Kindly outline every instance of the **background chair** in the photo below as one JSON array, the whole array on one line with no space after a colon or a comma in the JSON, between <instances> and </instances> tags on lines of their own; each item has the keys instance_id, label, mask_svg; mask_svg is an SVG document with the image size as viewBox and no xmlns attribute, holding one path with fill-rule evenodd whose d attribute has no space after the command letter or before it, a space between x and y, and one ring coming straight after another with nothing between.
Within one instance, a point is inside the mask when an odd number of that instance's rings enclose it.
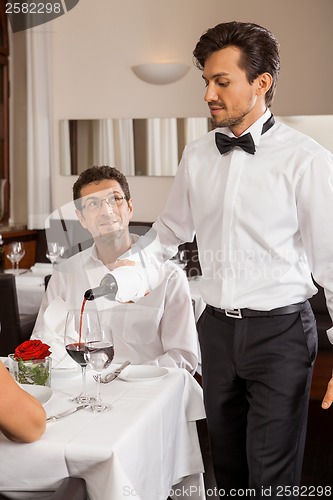
<instances>
[{"instance_id":1,"label":"background chair","mask_svg":"<svg viewBox=\"0 0 333 500\"><path fill-rule=\"evenodd\" d=\"M11 353L13 353L16 347L24 341L29 339L33 330L37 316L37 314L31 315L19 315L15 278L14 274L0 273L0 356L6 356Z\"/></svg>"},{"instance_id":2,"label":"background chair","mask_svg":"<svg viewBox=\"0 0 333 500\"><path fill-rule=\"evenodd\" d=\"M55 492L51 493L50 494L49 500L88 500L88 495L85 481L83 478L73 477L66 477L62 482ZM9 498L4 495L0 493L0 500L8 500ZM31 500L35 500L34 492L31 492ZM14 499L11 495L10 499Z\"/></svg>"},{"instance_id":3,"label":"background chair","mask_svg":"<svg viewBox=\"0 0 333 500\"><path fill-rule=\"evenodd\" d=\"M50 273L48 276L47 274L44 278L44 286L45 290L46 290L50 279L52 275Z\"/></svg>"}]
</instances>

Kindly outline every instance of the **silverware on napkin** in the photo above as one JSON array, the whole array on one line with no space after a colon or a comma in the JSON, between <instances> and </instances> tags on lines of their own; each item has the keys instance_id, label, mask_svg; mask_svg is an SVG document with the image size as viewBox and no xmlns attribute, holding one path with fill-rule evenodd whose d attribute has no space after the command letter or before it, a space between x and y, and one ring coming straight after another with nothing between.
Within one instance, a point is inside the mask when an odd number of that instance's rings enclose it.
<instances>
[{"instance_id":1,"label":"silverware on napkin","mask_svg":"<svg viewBox=\"0 0 333 500\"><path fill-rule=\"evenodd\" d=\"M101 378L101 383L107 384L108 383L117 378L124 368L125 368L132 362L128 361L125 361L122 365L113 372L108 374L103 378ZM93 379L98 380L97 376L95 374Z\"/></svg>"},{"instance_id":2,"label":"silverware on napkin","mask_svg":"<svg viewBox=\"0 0 333 500\"><path fill-rule=\"evenodd\" d=\"M75 412L88 407L90 405L85 405L82 405L75 407L69 409L56 415L48 417L46 420L46 422L50 422L55 421L61 418L71 414Z\"/></svg>"}]
</instances>

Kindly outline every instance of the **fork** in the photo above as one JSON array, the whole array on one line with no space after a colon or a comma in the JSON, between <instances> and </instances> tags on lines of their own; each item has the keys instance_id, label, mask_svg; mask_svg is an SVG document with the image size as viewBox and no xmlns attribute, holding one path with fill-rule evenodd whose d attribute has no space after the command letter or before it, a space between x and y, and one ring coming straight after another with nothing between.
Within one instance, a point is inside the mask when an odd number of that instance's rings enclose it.
<instances>
[{"instance_id":1,"label":"fork","mask_svg":"<svg viewBox=\"0 0 333 500\"><path fill-rule=\"evenodd\" d=\"M117 378L121 371L131 363L130 361L125 361L121 366L114 371L110 373L109 373L103 378L101 378L100 382L106 384ZM98 381L98 377L97 375L93 375L93 378L97 381Z\"/></svg>"}]
</instances>

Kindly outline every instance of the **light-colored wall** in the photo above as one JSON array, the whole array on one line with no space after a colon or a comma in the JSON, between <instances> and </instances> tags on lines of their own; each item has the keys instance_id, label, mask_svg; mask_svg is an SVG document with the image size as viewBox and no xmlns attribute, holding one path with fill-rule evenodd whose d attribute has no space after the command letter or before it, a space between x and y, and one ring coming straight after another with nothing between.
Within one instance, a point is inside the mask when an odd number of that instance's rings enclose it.
<instances>
[{"instance_id":1,"label":"light-colored wall","mask_svg":"<svg viewBox=\"0 0 333 500\"><path fill-rule=\"evenodd\" d=\"M52 186L54 208L70 200L73 178L60 176L58 123L60 119L75 118L207 116L207 107L203 101L204 86L199 71L192 65L192 51L200 35L208 28L220 22L235 20L256 22L265 26L275 33L281 44L282 71L273 110L276 115L310 115L333 114L332 90L333 86L332 43L333 39L331 23L333 16L333 0L240 0L233 2L226 0L87 0L81 0L75 8L63 16L49 23L53 46L52 62L53 67L54 151L54 168ZM130 181L136 209L135 220L153 221L164 205L172 178L149 178L131 177ZM183 79L171 85L155 86L142 82L131 72L131 66L142 63L161 61L181 62L191 65L191 69ZM18 208L17 215L23 217Z\"/></svg>"}]
</instances>

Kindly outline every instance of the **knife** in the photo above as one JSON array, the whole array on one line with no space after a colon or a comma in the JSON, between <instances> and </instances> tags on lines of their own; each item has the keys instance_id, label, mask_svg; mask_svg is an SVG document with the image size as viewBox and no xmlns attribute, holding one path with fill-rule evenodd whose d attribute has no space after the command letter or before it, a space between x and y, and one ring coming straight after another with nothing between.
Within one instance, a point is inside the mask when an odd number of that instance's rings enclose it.
<instances>
[{"instance_id":1,"label":"knife","mask_svg":"<svg viewBox=\"0 0 333 500\"><path fill-rule=\"evenodd\" d=\"M82 405L75 407L69 409L56 415L48 417L46 420L46 422L50 422L55 421L61 418L71 414L75 412L88 407L90 405L85 405Z\"/></svg>"},{"instance_id":2,"label":"knife","mask_svg":"<svg viewBox=\"0 0 333 500\"><path fill-rule=\"evenodd\" d=\"M101 380L103 384L104 383L108 383L117 378L123 369L127 367L131 362L129 361L125 361L120 367L113 372L108 374Z\"/></svg>"}]
</instances>

